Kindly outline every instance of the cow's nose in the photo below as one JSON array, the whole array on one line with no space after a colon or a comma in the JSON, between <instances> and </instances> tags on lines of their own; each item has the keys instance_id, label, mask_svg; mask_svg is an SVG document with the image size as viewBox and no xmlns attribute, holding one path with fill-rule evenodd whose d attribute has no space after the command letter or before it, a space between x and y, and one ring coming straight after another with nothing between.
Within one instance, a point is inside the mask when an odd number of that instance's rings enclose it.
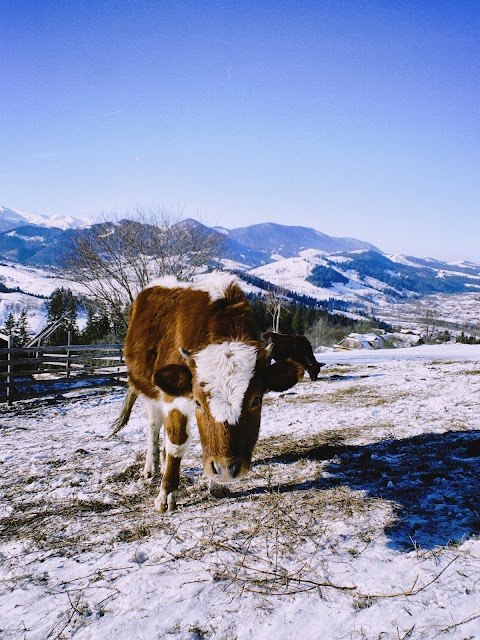
<instances>
[{"instance_id":1,"label":"cow's nose","mask_svg":"<svg viewBox=\"0 0 480 640\"><path fill-rule=\"evenodd\" d=\"M228 471L230 474L232 478L236 478L240 472L241 466L240 462L235 462L227 467Z\"/></svg>"},{"instance_id":2,"label":"cow's nose","mask_svg":"<svg viewBox=\"0 0 480 640\"><path fill-rule=\"evenodd\" d=\"M235 479L239 474L241 470L241 463L237 461L226 465L216 461L211 461L211 467L212 471L218 481L227 481Z\"/></svg>"}]
</instances>

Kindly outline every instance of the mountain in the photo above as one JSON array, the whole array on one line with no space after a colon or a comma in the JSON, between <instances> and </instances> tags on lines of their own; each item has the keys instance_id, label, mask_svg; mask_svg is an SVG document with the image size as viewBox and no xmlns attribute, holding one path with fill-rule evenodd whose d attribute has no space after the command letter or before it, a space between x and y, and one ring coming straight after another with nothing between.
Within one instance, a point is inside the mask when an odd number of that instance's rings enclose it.
<instances>
[{"instance_id":1,"label":"mountain","mask_svg":"<svg viewBox=\"0 0 480 640\"><path fill-rule=\"evenodd\" d=\"M40 214L18 210L13 210L0 205L0 231L8 231L22 226L29 225L66 230L72 228L80 228L85 226L89 223L80 220L68 215L56 215L48 216Z\"/></svg>"},{"instance_id":2,"label":"mountain","mask_svg":"<svg viewBox=\"0 0 480 640\"><path fill-rule=\"evenodd\" d=\"M267 259L272 255L279 255L285 258L292 257L307 249L315 249L327 253L365 249L371 250L381 253L380 249L367 242L351 238L341 238L329 236L312 228L298 226L282 225L269 222L230 230L219 228L226 238L252 250L262 252Z\"/></svg>"},{"instance_id":3,"label":"mountain","mask_svg":"<svg viewBox=\"0 0 480 640\"><path fill-rule=\"evenodd\" d=\"M301 297L316 300L329 307L345 310L345 303L351 308L368 312L372 309L381 309L384 304L417 299L433 294L459 294L480 292L480 265L461 265L461 271L456 263L450 264L439 261L421 261L434 266L413 266L411 257L397 255L389 256L370 250L359 250L329 254L320 254L315 250L304 250L297 256L274 261L251 270L242 277L250 284L265 289L270 285L292 292L296 298Z\"/></svg>"},{"instance_id":4,"label":"mountain","mask_svg":"<svg viewBox=\"0 0 480 640\"><path fill-rule=\"evenodd\" d=\"M187 219L177 224L183 232L195 231L216 238L220 250L210 266L219 265L239 273L250 284L254 284L261 289L274 285L318 301L333 300L364 307L375 306L386 300L405 300L430 294L480 292L480 266L470 262L448 263L430 258L419 258L402 254L387 256L379 248L362 240L329 236L311 228L267 223L232 229L209 227L193 219ZM57 227L58 218L47 218L0 207L0 223L8 228L0 232L0 259L33 267L49 267L57 265L61 256L68 250L72 240L78 233L95 233L96 225L90 225L87 230L75 228L77 221L64 220L66 228ZM114 234L118 223L103 223L102 229ZM25 223L27 216L42 224Z\"/></svg>"},{"instance_id":5,"label":"mountain","mask_svg":"<svg viewBox=\"0 0 480 640\"><path fill-rule=\"evenodd\" d=\"M25 265L44 267L52 266L57 264L60 256L64 253L69 245L75 230L71 229L63 230L56 227L42 227L34 225L26 225L0 233L0 259L16 262Z\"/></svg>"}]
</instances>

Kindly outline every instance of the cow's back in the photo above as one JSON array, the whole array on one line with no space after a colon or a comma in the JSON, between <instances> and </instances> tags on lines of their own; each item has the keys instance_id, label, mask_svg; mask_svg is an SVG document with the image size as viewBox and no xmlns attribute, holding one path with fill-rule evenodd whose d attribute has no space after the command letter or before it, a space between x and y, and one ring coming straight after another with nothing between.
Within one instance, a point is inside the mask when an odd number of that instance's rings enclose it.
<instances>
[{"instance_id":1,"label":"cow's back","mask_svg":"<svg viewBox=\"0 0 480 640\"><path fill-rule=\"evenodd\" d=\"M202 342L206 333L206 321L205 308L209 305L208 293L182 288L168 288L157 286L144 289L135 300L129 319L129 325L125 341L125 358L129 373L130 383L139 391L149 397L158 397L158 390L153 383L153 373L160 366L167 363L180 364L182 359L178 348L192 350L197 342Z\"/></svg>"},{"instance_id":2,"label":"cow's back","mask_svg":"<svg viewBox=\"0 0 480 640\"><path fill-rule=\"evenodd\" d=\"M180 352L180 348L190 352L196 352L211 343L229 340L258 340L258 333L252 312L244 293L235 283L226 289L224 296L212 300L208 292L197 288L183 287L170 288L159 286L148 287L139 294L132 308L125 344L125 358L129 373L130 383L140 392L151 398L158 397L158 389L153 383L153 373L165 364L181 364L183 360Z\"/></svg>"}]
</instances>

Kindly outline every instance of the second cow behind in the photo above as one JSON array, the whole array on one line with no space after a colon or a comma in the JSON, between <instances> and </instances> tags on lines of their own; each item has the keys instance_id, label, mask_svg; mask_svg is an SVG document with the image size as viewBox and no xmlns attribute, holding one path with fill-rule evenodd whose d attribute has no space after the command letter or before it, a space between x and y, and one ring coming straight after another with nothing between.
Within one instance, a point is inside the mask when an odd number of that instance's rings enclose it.
<instances>
[{"instance_id":1,"label":"second cow behind","mask_svg":"<svg viewBox=\"0 0 480 640\"><path fill-rule=\"evenodd\" d=\"M269 331L264 334L264 339L273 346L270 357L276 361L290 359L298 363L307 370L309 375L312 380L317 380L321 367L326 363L319 363L314 356L312 346L306 337L302 335L275 333L277 332Z\"/></svg>"}]
</instances>

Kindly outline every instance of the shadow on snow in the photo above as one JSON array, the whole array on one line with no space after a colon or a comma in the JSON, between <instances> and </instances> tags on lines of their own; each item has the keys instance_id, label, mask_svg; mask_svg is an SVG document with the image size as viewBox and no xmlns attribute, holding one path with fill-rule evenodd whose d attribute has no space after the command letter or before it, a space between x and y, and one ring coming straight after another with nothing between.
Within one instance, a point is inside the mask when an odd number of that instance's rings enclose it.
<instances>
[{"instance_id":1,"label":"shadow on snow","mask_svg":"<svg viewBox=\"0 0 480 640\"><path fill-rule=\"evenodd\" d=\"M480 534L480 514L479 510L480 484L480 432L473 430L459 432L455 431L439 434L426 434L399 440L388 440L362 446L350 446L339 443L299 447L299 451L257 460L256 464L269 463L289 464L304 459L325 461L321 476L301 484L279 485L275 490L282 492L316 489L330 489L340 486L347 486L356 491L364 491L368 497L380 498L390 501L394 504L396 520L385 530L394 548L405 549L415 544L424 549L459 542L466 538ZM247 493L259 493L267 490L257 489Z\"/></svg>"}]
</instances>

